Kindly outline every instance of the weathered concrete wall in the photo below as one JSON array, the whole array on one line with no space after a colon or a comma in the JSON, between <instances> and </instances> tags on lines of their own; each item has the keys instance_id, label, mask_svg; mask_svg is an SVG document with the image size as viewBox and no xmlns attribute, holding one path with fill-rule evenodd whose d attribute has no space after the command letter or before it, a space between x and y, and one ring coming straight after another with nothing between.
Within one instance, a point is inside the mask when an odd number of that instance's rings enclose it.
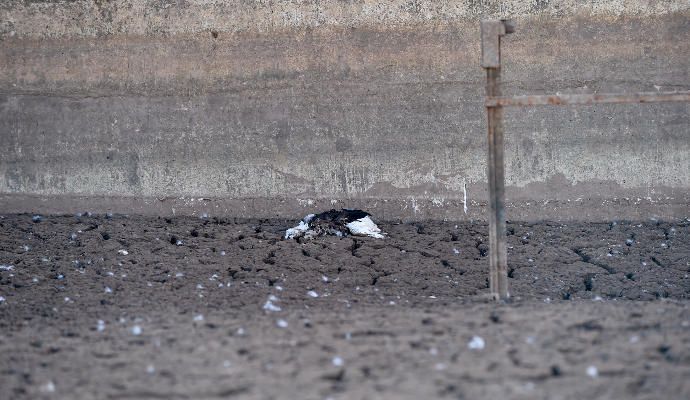
<instances>
[{"instance_id":1,"label":"weathered concrete wall","mask_svg":"<svg viewBox=\"0 0 690 400\"><path fill-rule=\"evenodd\" d=\"M690 82L690 4L686 1L402 1L203 1L11 0L0 3L0 211L72 211L78 209L142 212L207 212L241 216L295 216L314 208L354 205L370 208L389 218L463 218L463 197L468 194L469 217L482 217L485 200L485 113L482 106L484 77L479 61L479 19L508 16L518 21L518 32L504 40L504 93L525 93L689 90ZM686 217L690 208L690 104L663 105L544 108L505 112L509 218Z\"/></svg>"}]
</instances>

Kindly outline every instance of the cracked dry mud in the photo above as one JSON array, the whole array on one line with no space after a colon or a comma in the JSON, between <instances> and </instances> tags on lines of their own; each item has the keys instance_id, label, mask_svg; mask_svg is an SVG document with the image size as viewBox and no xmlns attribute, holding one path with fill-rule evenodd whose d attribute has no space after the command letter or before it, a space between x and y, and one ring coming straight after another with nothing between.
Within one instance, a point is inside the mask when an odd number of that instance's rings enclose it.
<instances>
[{"instance_id":1,"label":"cracked dry mud","mask_svg":"<svg viewBox=\"0 0 690 400\"><path fill-rule=\"evenodd\" d=\"M508 223L510 282L514 302L500 306L487 301L487 226L483 223L430 222L409 224L383 222L378 225L390 235L386 239L325 237L303 243L280 238L295 221L170 218L131 216L46 216L34 223L31 215L3 215L0 222L0 358L0 385L4 398L118 399L279 398L303 399L438 398L586 399L592 398L687 399L690 394L690 222L545 223ZM483 349L469 349L468 344L477 335L486 343Z\"/></svg>"}]
</instances>

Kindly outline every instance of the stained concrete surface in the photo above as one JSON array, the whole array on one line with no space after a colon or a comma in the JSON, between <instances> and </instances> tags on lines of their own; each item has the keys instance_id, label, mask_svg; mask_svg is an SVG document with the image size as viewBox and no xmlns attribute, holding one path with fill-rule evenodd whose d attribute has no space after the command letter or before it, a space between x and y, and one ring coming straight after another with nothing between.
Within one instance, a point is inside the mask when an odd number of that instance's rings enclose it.
<instances>
[{"instance_id":1,"label":"stained concrete surface","mask_svg":"<svg viewBox=\"0 0 690 400\"><path fill-rule=\"evenodd\" d=\"M4 24L0 36L0 187L6 211L45 211L41 204L69 204L72 198L109 200L88 202L87 209L103 211L131 199L172 199L142 210L161 213L196 213L188 198L202 198L243 205L217 209L225 215L293 217L311 210L302 203L365 203L372 208L387 200L386 212L403 218L468 218L460 208L442 206L462 202L466 193L472 210L485 204L485 113L482 105L484 76L479 64L479 19L508 15L518 20L518 32L504 40L504 93L528 93L687 90L689 85L690 13L685 2L600 2L595 5L567 1L536 3L527 8L524 2L302 2L236 3L232 2L35 2L9 1L0 6ZM689 105L685 104L559 108L538 108L506 112L507 196L512 209L532 207L521 215L538 216L537 204L582 204L578 212L559 207L567 219L625 198L620 216L685 217L690 193Z\"/></svg>"}]
</instances>

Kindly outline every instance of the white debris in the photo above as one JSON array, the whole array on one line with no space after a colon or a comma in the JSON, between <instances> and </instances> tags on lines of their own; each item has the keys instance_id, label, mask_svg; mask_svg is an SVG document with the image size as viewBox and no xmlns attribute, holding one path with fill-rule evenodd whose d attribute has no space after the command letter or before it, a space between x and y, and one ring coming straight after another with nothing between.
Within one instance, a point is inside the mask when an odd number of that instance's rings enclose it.
<instances>
[{"instance_id":1,"label":"white debris","mask_svg":"<svg viewBox=\"0 0 690 400\"><path fill-rule=\"evenodd\" d=\"M28 252L30 249L31 248L27 245L23 245L22 247L25 252Z\"/></svg>"},{"instance_id":2,"label":"white debris","mask_svg":"<svg viewBox=\"0 0 690 400\"><path fill-rule=\"evenodd\" d=\"M201 314L194 316L193 320L197 322L203 321L204 320L204 316Z\"/></svg>"},{"instance_id":3,"label":"white debris","mask_svg":"<svg viewBox=\"0 0 690 400\"><path fill-rule=\"evenodd\" d=\"M338 356L334 356L332 360L332 364L337 367L340 367L344 365L344 362L342 358Z\"/></svg>"},{"instance_id":4,"label":"white debris","mask_svg":"<svg viewBox=\"0 0 690 400\"><path fill-rule=\"evenodd\" d=\"M0 271L10 271L14 270L14 266L12 265L0 265Z\"/></svg>"},{"instance_id":5,"label":"white debris","mask_svg":"<svg viewBox=\"0 0 690 400\"><path fill-rule=\"evenodd\" d=\"M316 216L313 214L309 214L303 218L298 225L293 228L287 229L285 235L285 239L293 239L300 236L309 229L308 223Z\"/></svg>"},{"instance_id":6,"label":"white debris","mask_svg":"<svg viewBox=\"0 0 690 400\"><path fill-rule=\"evenodd\" d=\"M97 323L96 330L99 332L103 332L105 329L105 322L102 320L98 320Z\"/></svg>"},{"instance_id":7,"label":"white debris","mask_svg":"<svg viewBox=\"0 0 690 400\"><path fill-rule=\"evenodd\" d=\"M307 292L308 296L313 297L311 298L315 298L319 297L318 293L312 290Z\"/></svg>"},{"instance_id":8,"label":"white debris","mask_svg":"<svg viewBox=\"0 0 690 400\"><path fill-rule=\"evenodd\" d=\"M458 249L454 248L453 249L454 254L460 254L460 251Z\"/></svg>"},{"instance_id":9,"label":"white debris","mask_svg":"<svg viewBox=\"0 0 690 400\"><path fill-rule=\"evenodd\" d=\"M146 369L146 372L149 374L154 374L156 370L154 365L150 364L149 364Z\"/></svg>"},{"instance_id":10,"label":"white debris","mask_svg":"<svg viewBox=\"0 0 690 400\"><path fill-rule=\"evenodd\" d=\"M54 383L51 381L50 381L45 384L41 386L40 390L43 392L48 393L52 393L56 391L56 387Z\"/></svg>"},{"instance_id":11,"label":"white debris","mask_svg":"<svg viewBox=\"0 0 690 400\"><path fill-rule=\"evenodd\" d=\"M224 360L222 364L224 368L230 368L232 365L232 363L228 360Z\"/></svg>"},{"instance_id":12,"label":"white debris","mask_svg":"<svg viewBox=\"0 0 690 400\"><path fill-rule=\"evenodd\" d=\"M220 254L221 256L225 256L226 254L226 252L225 251L221 251Z\"/></svg>"},{"instance_id":13,"label":"white debris","mask_svg":"<svg viewBox=\"0 0 690 400\"><path fill-rule=\"evenodd\" d=\"M271 295L268 300L264 303L263 308L265 310L271 312L278 312L282 310L282 308L272 302L277 301L279 300L276 297Z\"/></svg>"},{"instance_id":14,"label":"white debris","mask_svg":"<svg viewBox=\"0 0 690 400\"><path fill-rule=\"evenodd\" d=\"M0 303L4 303L6 300L7 299L3 296L0 296Z\"/></svg>"},{"instance_id":15,"label":"white debris","mask_svg":"<svg viewBox=\"0 0 690 400\"><path fill-rule=\"evenodd\" d=\"M143 330L139 325L134 325L130 330L133 335L137 336L142 334Z\"/></svg>"},{"instance_id":16,"label":"white debris","mask_svg":"<svg viewBox=\"0 0 690 400\"><path fill-rule=\"evenodd\" d=\"M347 224L346 226L350 231L354 235L368 236L381 239L384 238L379 227L367 216L356 220Z\"/></svg>"},{"instance_id":17,"label":"white debris","mask_svg":"<svg viewBox=\"0 0 690 400\"><path fill-rule=\"evenodd\" d=\"M181 272L177 272L175 275L176 278L179 278L184 277L184 273Z\"/></svg>"},{"instance_id":18,"label":"white debris","mask_svg":"<svg viewBox=\"0 0 690 400\"><path fill-rule=\"evenodd\" d=\"M127 250L121 249L117 251L119 252L118 253L122 255L127 255L129 254Z\"/></svg>"},{"instance_id":19,"label":"white debris","mask_svg":"<svg viewBox=\"0 0 690 400\"><path fill-rule=\"evenodd\" d=\"M441 371L446 369L447 368L446 364L442 363L436 363L434 367L437 371Z\"/></svg>"},{"instance_id":20,"label":"white debris","mask_svg":"<svg viewBox=\"0 0 690 400\"><path fill-rule=\"evenodd\" d=\"M635 335L631 335L629 339L629 343L633 344L639 342L639 336Z\"/></svg>"},{"instance_id":21,"label":"white debris","mask_svg":"<svg viewBox=\"0 0 690 400\"><path fill-rule=\"evenodd\" d=\"M586 370L587 375L593 378L599 377L598 376L598 370L596 366L588 366Z\"/></svg>"},{"instance_id":22,"label":"white debris","mask_svg":"<svg viewBox=\"0 0 690 400\"><path fill-rule=\"evenodd\" d=\"M105 293L112 293L112 289L109 287L105 287Z\"/></svg>"},{"instance_id":23,"label":"white debris","mask_svg":"<svg viewBox=\"0 0 690 400\"><path fill-rule=\"evenodd\" d=\"M288 322L282 319L278 319L276 322L276 325L281 328L287 328L288 326Z\"/></svg>"},{"instance_id":24,"label":"white debris","mask_svg":"<svg viewBox=\"0 0 690 400\"><path fill-rule=\"evenodd\" d=\"M323 275L322 274L321 280L322 278L322 281L327 283L328 281L329 283L329 278L327 276Z\"/></svg>"},{"instance_id":25,"label":"white debris","mask_svg":"<svg viewBox=\"0 0 690 400\"><path fill-rule=\"evenodd\" d=\"M471 340L468 343L468 348L472 350L480 350L484 349L485 345L485 343L484 339L478 336L473 336Z\"/></svg>"}]
</instances>

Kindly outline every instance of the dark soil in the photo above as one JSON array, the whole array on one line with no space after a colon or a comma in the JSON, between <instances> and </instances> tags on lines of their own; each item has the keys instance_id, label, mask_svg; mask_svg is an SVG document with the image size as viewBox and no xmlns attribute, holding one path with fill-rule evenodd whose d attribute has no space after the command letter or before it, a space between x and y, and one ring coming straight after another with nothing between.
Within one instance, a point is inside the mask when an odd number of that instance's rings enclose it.
<instances>
[{"instance_id":1,"label":"dark soil","mask_svg":"<svg viewBox=\"0 0 690 400\"><path fill-rule=\"evenodd\" d=\"M487 301L487 226L483 223L426 222L410 224L378 223L388 235L387 239L322 237L305 243L282 239L283 232L297 221L99 216L46 216L34 222L31 215L5 215L0 218L0 384L1 398L121 399L276 398L299 399L442 398L465 399L485 398L564 399L603 398L688 399L690 395L690 222L510 223L508 242L512 303L500 305ZM484 349L470 349L474 336L484 339Z\"/></svg>"}]
</instances>

